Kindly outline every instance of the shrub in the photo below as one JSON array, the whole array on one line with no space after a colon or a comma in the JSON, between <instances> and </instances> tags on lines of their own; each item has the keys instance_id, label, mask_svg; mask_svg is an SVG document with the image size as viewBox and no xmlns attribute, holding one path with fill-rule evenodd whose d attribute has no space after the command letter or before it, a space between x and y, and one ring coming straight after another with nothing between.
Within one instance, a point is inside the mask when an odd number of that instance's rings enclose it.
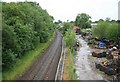
<instances>
[{"instance_id":1,"label":"shrub","mask_svg":"<svg viewBox=\"0 0 120 82\"><path fill-rule=\"evenodd\" d=\"M68 30L65 34L65 38L66 46L72 48L70 47L74 46L75 42L75 32L72 30Z\"/></svg>"},{"instance_id":2,"label":"shrub","mask_svg":"<svg viewBox=\"0 0 120 82\"><path fill-rule=\"evenodd\" d=\"M3 2L2 5L2 16L3 14L2 23L2 49L3 57L2 55L3 61L3 70L12 66L13 63L14 65L14 59L21 58L24 54L25 53L29 51L34 49L37 44L46 42L51 35L52 33L53 35L54 28L52 28L54 24L53 22L53 18L47 13L47 11L42 9L37 3L33 2L21 2L15 3L13 2L9 3Z\"/></svg>"},{"instance_id":3,"label":"shrub","mask_svg":"<svg viewBox=\"0 0 120 82\"><path fill-rule=\"evenodd\" d=\"M115 41L115 42L120 44L119 40L120 42L120 32L119 34L120 28L117 23L113 23L107 22L103 21L105 22L99 22L97 26L93 28L92 29L92 33L93 37L106 38L110 39Z\"/></svg>"}]
</instances>

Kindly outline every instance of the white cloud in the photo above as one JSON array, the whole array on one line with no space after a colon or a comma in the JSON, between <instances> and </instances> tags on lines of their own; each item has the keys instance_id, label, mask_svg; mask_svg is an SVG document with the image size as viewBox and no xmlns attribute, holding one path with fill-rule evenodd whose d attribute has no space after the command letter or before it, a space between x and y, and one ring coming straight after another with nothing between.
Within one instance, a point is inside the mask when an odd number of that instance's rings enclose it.
<instances>
[{"instance_id":1,"label":"white cloud","mask_svg":"<svg viewBox=\"0 0 120 82\"><path fill-rule=\"evenodd\" d=\"M120 0L26 0L29 1L35 1L39 3L42 8L47 10L50 15L55 16L53 17L57 20L61 19L59 20L66 21L67 19L70 20L75 20L76 15L79 13L85 12L85 13L89 14L92 18L93 21L101 19L101 18L104 19L107 17L110 17L112 19L116 19L117 21L118 17L118 1L120 1ZM26 1L24 0L2 0L5 1Z\"/></svg>"}]
</instances>

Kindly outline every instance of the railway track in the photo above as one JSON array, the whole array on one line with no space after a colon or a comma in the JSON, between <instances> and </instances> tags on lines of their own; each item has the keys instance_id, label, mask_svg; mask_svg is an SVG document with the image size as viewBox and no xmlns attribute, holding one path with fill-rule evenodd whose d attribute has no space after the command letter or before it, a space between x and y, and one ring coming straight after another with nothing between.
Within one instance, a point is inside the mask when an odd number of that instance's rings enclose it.
<instances>
[{"instance_id":1,"label":"railway track","mask_svg":"<svg viewBox=\"0 0 120 82\"><path fill-rule=\"evenodd\" d=\"M20 80L54 80L56 73L57 68L61 53L62 49L62 40L61 33L58 31L56 31L56 34L55 38L49 47L44 53L42 56L38 57L38 58L30 67L19 79Z\"/></svg>"}]
</instances>

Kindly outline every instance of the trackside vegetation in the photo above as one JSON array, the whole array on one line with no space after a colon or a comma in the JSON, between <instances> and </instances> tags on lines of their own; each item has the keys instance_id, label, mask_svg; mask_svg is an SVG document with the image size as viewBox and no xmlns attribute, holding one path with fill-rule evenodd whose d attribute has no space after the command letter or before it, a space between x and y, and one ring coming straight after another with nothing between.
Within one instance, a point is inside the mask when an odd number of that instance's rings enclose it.
<instances>
[{"instance_id":1,"label":"trackside vegetation","mask_svg":"<svg viewBox=\"0 0 120 82\"><path fill-rule=\"evenodd\" d=\"M64 37L66 44L67 47L72 48L75 44L75 39L76 41L75 36L75 31L71 30L69 30L65 33L65 37Z\"/></svg>"},{"instance_id":2,"label":"trackside vegetation","mask_svg":"<svg viewBox=\"0 0 120 82\"><path fill-rule=\"evenodd\" d=\"M17 63L24 63L29 60L23 61L28 57L36 57L34 53L33 52L37 50L35 49L40 49L40 50L36 55L38 54L48 46L50 38L52 38L54 32L55 26L55 25L53 22L54 18L48 14L46 10L44 10L40 7L38 3L32 2L16 2L18 3L13 2L9 3L3 2L2 5L2 60L3 76L8 75L10 76L7 72L11 73L11 75L14 73L9 71L14 69L12 68L18 69L17 66L18 68L19 67ZM13 77L11 77L12 79L18 74L14 74ZM29 61L35 60L30 58L27 58L31 60ZM8 81L10 78L7 77ZM29 65L28 63L27 67ZM16 72L20 73L17 71L16 71ZM24 71L24 68L23 69Z\"/></svg>"},{"instance_id":3,"label":"trackside vegetation","mask_svg":"<svg viewBox=\"0 0 120 82\"><path fill-rule=\"evenodd\" d=\"M34 50L29 51L24 54L24 56L23 56L17 61L16 62L13 66L12 69L10 69L6 71L4 71L2 75L3 75L2 78L3 76L3 80L13 80L14 79L15 80L19 78L30 66L33 62L34 64L34 62L36 59L37 58L42 55L42 52L43 54L44 50L46 50L53 39L54 39L55 35L55 34L51 37L50 38L46 43L39 43Z\"/></svg>"},{"instance_id":4,"label":"trackside vegetation","mask_svg":"<svg viewBox=\"0 0 120 82\"><path fill-rule=\"evenodd\" d=\"M64 39L66 46L66 50L65 48L66 54L65 63L63 79L66 80L75 80L77 77L75 73L75 69L76 70L74 65L75 51L74 46L76 41L75 37L76 33L75 32L72 28L73 27L73 23L69 22L64 22L64 26L60 28L61 32L63 33Z\"/></svg>"},{"instance_id":5,"label":"trackside vegetation","mask_svg":"<svg viewBox=\"0 0 120 82\"><path fill-rule=\"evenodd\" d=\"M76 80L77 78L77 76L75 72L76 69L74 64L75 62L75 52L76 52L74 47L73 47L75 44L76 40L75 35L76 35L74 30L70 29L68 29L65 34L64 39L66 43L66 47L67 51L66 49L67 54L66 58L67 60L66 61L68 62L67 65L64 66L68 66L65 68L69 70L65 70L69 72L67 72L68 74L68 78L66 79L71 80Z\"/></svg>"}]
</instances>

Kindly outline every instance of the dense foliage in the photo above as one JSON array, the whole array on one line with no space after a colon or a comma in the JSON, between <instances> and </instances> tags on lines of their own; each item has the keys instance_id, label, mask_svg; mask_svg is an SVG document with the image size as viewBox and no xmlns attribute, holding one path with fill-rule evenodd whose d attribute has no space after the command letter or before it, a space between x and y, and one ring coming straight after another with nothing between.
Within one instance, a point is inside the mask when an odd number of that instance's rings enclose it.
<instances>
[{"instance_id":1,"label":"dense foliage","mask_svg":"<svg viewBox=\"0 0 120 82\"><path fill-rule=\"evenodd\" d=\"M97 26L92 29L92 33L94 37L105 38L111 39L115 41L115 42L120 44L120 27L118 27L118 23L112 22L114 23L110 22L112 23L104 21L103 22L99 22L97 25Z\"/></svg>"},{"instance_id":2,"label":"dense foliage","mask_svg":"<svg viewBox=\"0 0 120 82\"><path fill-rule=\"evenodd\" d=\"M59 28L58 28L62 33L63 34L66 45L66 46L70 48L74 46L75 42L75 35L76 35L74 30L72 28L74 24L74 22L68 22L70 21L64 22L63 22L59 20L58 24L61 25L59 24L63 24L63 26L59 26Z\"/></svg>"},{"instance_id":3,"label":"dense foliage","mask_svg":"<svg viewBox=\"0 0 120 82\"><path fill-rule=\"evenodd\" d=\"M66 46L70 48L72 48L75 44L76 38L75 40L75 35L76 35L74 31L72 30L70 30L65 33L65 38Z\"/></svg>"},{"instance_id":4,"label":"dense foliage","mask_svg":"<svg viewBox=\"0 0 120 82\"><path fill-rule=\"evenodd\" d=\"M73 23L69 22L65 22L63 28L62 26L62 30L64 37L64 41L65 39L66 45L67 47L72 48L75 44L75 35L76 35L74 30L72 29L73 25Z\"/></svg>"},{"instance_id":5,"label":"dense foliage","mask_svg":"<svg viewBox=\"0 0 120 82\"><path fill-rule=\"evenodd\" d=\"M13 3L15 2L9 3L4 3L6 2L2 3L2 16L3 14L2 23L2 61L3 71L7 69L12 67L12 64L24 55L24 53L30 50L33 50L38 43L41 43L46 42L53 33L53 29L54 24L53 21L53 17L48 14L47 11L42 9L39 5L39 4L31 2L25 2Z\"/></svg>"},{"instance_id":6,"label":"dense foliage","mask_svg":"<svg viewBox=\"0 0 120 82\"><path fill-rule=\"evenodd\" d=\"M80 27L84 29L89 28L91 28L90 19L91 17L89 15L85 13L80 13L82 14L78 14L75 21L75 25Z\"/></svg>"},{"instance_id":7,"label":"dense foliage","mask_svg":"<svg viewBox=\"0 0 120 82\"><path fill-rule=\"evenodd\" d=\"M63 34L65 34L68 30L72 28L73 24L72 26L72 23L68 22L65 22L63 27L62 30Z\"/></svg>"}]
</instances>

